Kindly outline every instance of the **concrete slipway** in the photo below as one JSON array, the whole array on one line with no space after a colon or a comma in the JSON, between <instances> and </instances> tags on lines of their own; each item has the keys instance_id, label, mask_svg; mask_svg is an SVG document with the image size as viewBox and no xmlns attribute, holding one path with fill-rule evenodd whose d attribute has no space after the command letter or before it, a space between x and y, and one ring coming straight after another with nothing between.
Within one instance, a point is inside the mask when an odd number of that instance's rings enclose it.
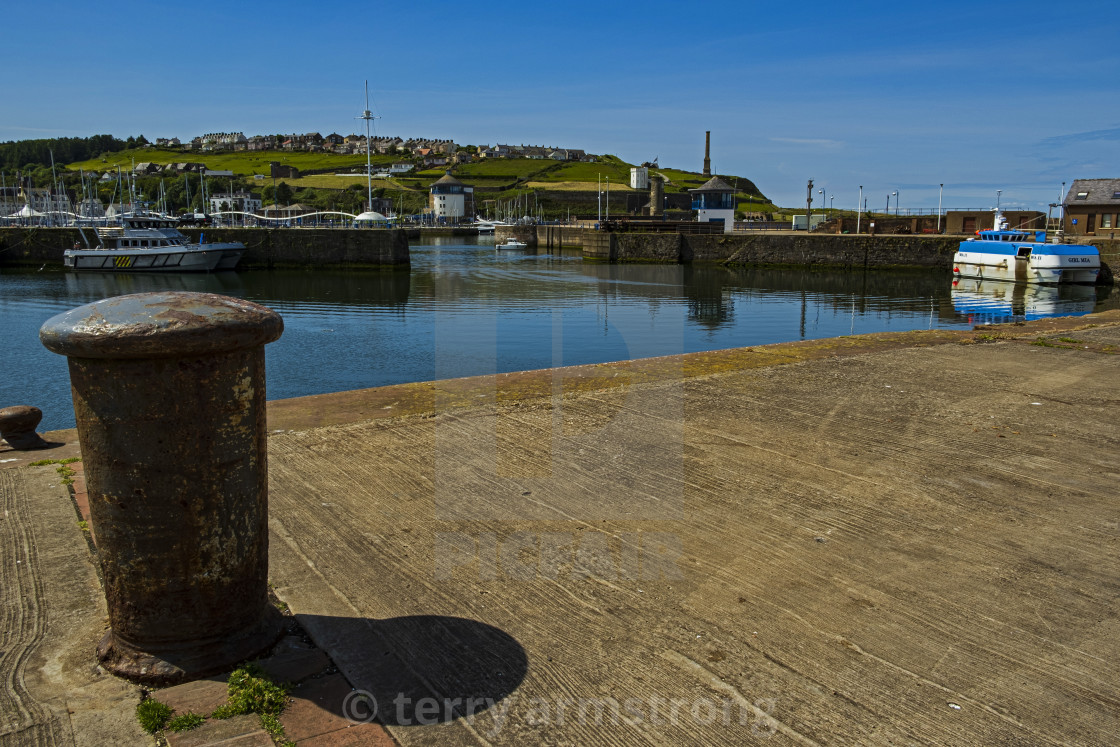
<instances>
[{"instance_id":1,"label":"concrete slipway","mask_svg":"<svg viewBox=\"0 0 1120 747\"><path fill-rule=\"evenodd\" d=\"M1118 434L1120 312L976 331L871 335L624 363L394 387L270 403L271 575L277 591L358 690L368 690L392 736L402 744L1107 744L1120 732L1120 524ZM48 480L50 475L19 467L20 481Z\"/></svg>"}]
</instances>

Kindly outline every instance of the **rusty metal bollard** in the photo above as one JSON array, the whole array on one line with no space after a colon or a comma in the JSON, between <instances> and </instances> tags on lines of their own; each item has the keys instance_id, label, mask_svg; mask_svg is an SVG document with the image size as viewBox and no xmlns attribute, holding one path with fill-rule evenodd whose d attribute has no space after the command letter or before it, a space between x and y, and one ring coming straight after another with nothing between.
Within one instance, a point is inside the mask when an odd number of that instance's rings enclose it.
<instances>
[{"instance_id":1,"label":"rusty metal bollard","mask_svg":"<svg viewBox=\"0 0 1120 747\"><path fill-rule=\"evenodd\" d=\"M23 405L0 409L0 437L14 450L30 450L46 448L50 445L36 432L36 428L42 419L42 411L36 407Z\"/></svg>"},{"instance_id":2,"label":"rusty metal bollard","mask_svg":"<svg viewBox=\"0 0 1120 747\"><path fill-rule=\"evenodd\" d=\"M267 649L281 634L281 617L269 602L267 586L268 548L264 345L278 338L284 329L281 316L262 305L209 293L161 292L122 296L92 303L51 318L40 329L40 339L48 349L68 357L73 401L111 626L98 648L98 658L109 671L144 684L163 685L213 674Z\"/></svg>"}]
</instances>

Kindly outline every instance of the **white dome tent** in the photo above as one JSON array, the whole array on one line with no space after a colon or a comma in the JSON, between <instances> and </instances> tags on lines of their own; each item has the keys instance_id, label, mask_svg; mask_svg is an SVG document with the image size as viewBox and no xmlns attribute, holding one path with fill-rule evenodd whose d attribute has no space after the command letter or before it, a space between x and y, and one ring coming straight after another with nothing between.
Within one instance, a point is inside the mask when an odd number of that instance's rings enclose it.
<instances>
[{"instance_id":1,"label":"white dome tent","mask_svg":"<svg viewBox=\"0 0 1120 747\"><path fill-rule=\"evenodd\" d=\"M46 217L46 214L35 210L30 207L30 205L25 205L22 209L8 217L15 218L42 217Z\"/></svg>"},{"instance_id":2,"label":"white dome tent","mask_svg":"<svg viewBox=\"0 0 1120 747\"><path fill-rule=\"evenodd\" d=\"M387 223L389 219L387 217L380 213L372 211L365 211L355 217L355 223L361 223L365 222L372 223Z\"/></svg>"}]
</instances>

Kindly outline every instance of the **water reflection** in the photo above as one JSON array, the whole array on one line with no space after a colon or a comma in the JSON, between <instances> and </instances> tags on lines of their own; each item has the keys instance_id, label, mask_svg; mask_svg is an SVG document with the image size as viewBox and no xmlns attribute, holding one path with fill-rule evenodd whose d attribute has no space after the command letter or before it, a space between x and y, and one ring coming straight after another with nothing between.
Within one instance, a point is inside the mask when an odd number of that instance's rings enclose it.
<instances>
[{"instance_id":1,"label":"water reflection","mask_svg":"<svg viewBox=\"0 0 1120 747\"><path fill-rule=\"evenodd\" d=\"M403 305L408 302L411 280L408 272L349 272L338 270L276 270L261 272L180 273L82 273L68 272L63 274L67 294L75 300L86 299L83 303L110 297L135 293L181 291L214 293L251 299L349 305Z\"/></svg>"},{"instance_id":2,"label":"water reflection","mask_svg":"<svg viewBox=\"0 0 1120 747\"><path fill-rule=\"evenodd\" d=\"M89 272L85 273L69 272L64 274L66 290L72 297L96 300L121 295L145 292L206 292L237 296L243 291L241 277L237 272L226 271L213 273L107 273Z\"/></svg>"},{"instance_id":3,"label":"water reflection","mask_svg":"<svg viewBox=\"0 0 1120 747\"><path fill-rule=\"evenodd\" d=\"M1077 316L1092 313L1100 301L1107 299L1110 289L1084 285L1067 284L1061 285L1046 285L963 278L953 281L952 292L954 311L972 324L996 324L1058 316Z\"/></svg>"},{"instance_id":4,"label":"water reflection","mask_svg":"<svg viewBox=\"0 0 1120 747\"><path fill-rule=\"evenodd\" d=\"M65 360L46 351L38 341L38 328L52 315L104 297L155 290L207 291L244 298L271 306L283 315L286 332L268 348L268 396L273 399L415 381L684 353L871 332L967 326L982 321L1011 321L1045 314L1085 313L1120 306L1112 289L1077 286L1021 288L988 282L954 286L946 272L815 271L675 265L584 263L578 250L495 250L492 243L447 237L414 245L410 272L332 269L255 271L206 275L0 272L0 341L14 370L36 371L36 378L0 377L0 404L35 404L45 410L44 430L73 425Z\"/></svg>"},{"instance_id":5,"label":"water reflection","mask_svg":"<svg viewBox=\"0 0 1120 747\"><path fill-rule=\"evenodd\" d=\"M284 270L261 273L241 273L245 297L255 300L281 300L288 303L304 304L309 303L358 307L404 307L409 301L411 290L411 277L408 271L360 271L318 270L312 271Z\"/></svg>"}]
</instances>

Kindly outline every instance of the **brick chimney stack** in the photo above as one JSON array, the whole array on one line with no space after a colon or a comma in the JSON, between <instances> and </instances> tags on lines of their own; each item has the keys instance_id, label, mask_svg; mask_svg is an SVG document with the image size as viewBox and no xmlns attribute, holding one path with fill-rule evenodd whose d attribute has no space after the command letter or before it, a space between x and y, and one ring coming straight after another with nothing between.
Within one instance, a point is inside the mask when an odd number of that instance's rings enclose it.
<instances>
[{"instance_id":1,"label":"brick chimney stack","mask_svg":"<svg viewBox=\"0 0 1120 747\"><path fill-rule=\"evenodd\" d=\"M706 131L705 153L703 165L703 177L711 177L710 154L710 131Z\"/></svg>"}]
</instances>

